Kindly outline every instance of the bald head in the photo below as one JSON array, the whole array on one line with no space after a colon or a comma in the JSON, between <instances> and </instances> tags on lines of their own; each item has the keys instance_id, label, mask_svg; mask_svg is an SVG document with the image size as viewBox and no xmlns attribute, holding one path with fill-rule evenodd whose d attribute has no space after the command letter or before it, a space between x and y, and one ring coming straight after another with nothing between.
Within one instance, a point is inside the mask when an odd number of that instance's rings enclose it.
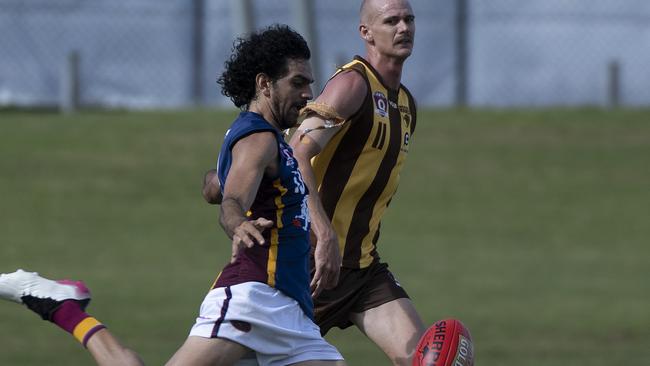
<instances>
[{"instance_id":1,"label":"bald head","mask_svg":"<svg viewBox=\"0 0 650 366\"><path fill-rule=\"evenodd\" d=\"M410 5L408 0L362 0L360 11L360 22L363 24L369 24L373 22L377 16L381 14L386 11L389 7L397 5L405 6L410 9Z\"/></svg>"},{"instance_id":2,"label":"bald head","mask_svg":"<svg viewBox=\"0 0 650 366\"><path fill-rule=\"evenodd\" d=\"M360 15L360 22L363 23L367 23L368 21L368 14L370 10L370 4L371 0L363 0L361 4L359 13Z\"/></svg>"},{"instance_id":3,"label":"bald head","mask_svg":"<svg viewBox=\"0 0 650 366\"><path fill-rule=\"evenodd\" d=\"M366 54L370 62L389 59L396 60L402 63L412 52L415 30L415 16L408 0L363 0L360 9L359 35L365 44Z\"/></svg>"},{"instance_id":4,"label":"bald head","mask_svg":"<svg viewBox=\"0 0 650 366\"><path fill-rule=\"evenodd\" d=\"M376 14L377 3L380 0L363 0L361 4L360 11L360 22L366 24L370 23ZM384 2L384 0L381 1Z\"/></svg>"}]
</instances>

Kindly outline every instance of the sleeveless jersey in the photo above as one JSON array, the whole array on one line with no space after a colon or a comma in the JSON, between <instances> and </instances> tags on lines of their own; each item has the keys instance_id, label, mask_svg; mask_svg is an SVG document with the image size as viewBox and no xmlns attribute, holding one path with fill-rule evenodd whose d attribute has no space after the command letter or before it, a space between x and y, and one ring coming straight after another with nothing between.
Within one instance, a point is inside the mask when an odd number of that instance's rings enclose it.
<instances>
[{"instance_id":1,"label":"sleeveless jersey","mask_svg":"<svg viewBox=\"0 0 650 366\"><path fill-rule=\"evenodd\" d=\"M387 88L374 68L363 58L356 56L352 61L338 70L333 77L342 72L358 72L366 80L368 92L359 110L347 120L344 126L312 161L321 200L337 234L343 259L342 266L349 268L365 268L379 258L376 246L380 229L380 221L398 186L401 170L408 153L410 141L416 124L416 109L414 100L410 93L402 84L398 91Z\"/></svg>"},{"instance_id":2,"label":"sleeveless jersey","mask_svg":"<svg viewBox=\"0 0 650 366\"><path fill-rule=\"evenodd\" d=\"M273 221L273 226L263 232L266 244L244 249L233 263L226 265L212 287L223 287L251 281L264 283L281 291L298 302L306 315L313 319L313 307L309 286L309 229L310 221L307 206L307 191L291 148L284 140L281 134L260 115L252 112L242 112L226 133L217 164L217 170L222 192L228 178L228 174L232 161L232 149L239 140L251 134L267 131L274 133L278 145L279 174L276 178L264 175L253 203L247 215L252 220L262 217Z\"/></svg>"}]
</instances>

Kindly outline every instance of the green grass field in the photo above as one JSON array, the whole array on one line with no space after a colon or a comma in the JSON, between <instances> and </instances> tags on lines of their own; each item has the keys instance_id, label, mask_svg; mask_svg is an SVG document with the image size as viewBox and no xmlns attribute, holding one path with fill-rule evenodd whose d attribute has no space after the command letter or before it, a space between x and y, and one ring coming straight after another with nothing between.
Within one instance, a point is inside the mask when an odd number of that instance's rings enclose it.
<instances>
[{"instance_id":1,"label":"green grass field","mask_svg":"<svg viewBox=\"0 0 650 366\"><path fill-rule=\"evenodd\" d=\"M379 251L412 297L427 324L444 317L459 317L472 330L478 366L650 365L650 110L606 111L591 109L529 111L421 111L400 188L383 223ZM93 291L94 299L89 309L151 365L162 365L185 339L205 292L229 255L230 246L217 221L217 209L202 202L200 191L203 172L214 165L223 133L237 112L203 110L174 112L86 112L71 116L38 112L0 111L0 273L20 268L35 270L51 278L83 278ZM92 365L91 359L71 337L17 305L3 301L0 305L0 365ZM379 350L355 330L330 332L328 339L340 349L352 366L389 364Z\"/></svg>"}]
</instances>

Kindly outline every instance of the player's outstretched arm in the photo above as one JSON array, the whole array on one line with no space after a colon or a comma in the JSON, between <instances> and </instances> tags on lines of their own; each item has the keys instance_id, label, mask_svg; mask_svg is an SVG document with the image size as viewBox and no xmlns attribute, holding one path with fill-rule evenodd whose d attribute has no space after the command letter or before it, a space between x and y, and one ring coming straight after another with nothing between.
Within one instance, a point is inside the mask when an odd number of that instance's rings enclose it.
<instances>
[{"instance_id":1,"label":"player's outstretched arm","mask_svg":"<svg viewBox=\"0 0 650 366\"><path fill-rule=\"evenodd\" d=\"M91 354L98 365L124 365L128 366L144 364L136 353L123 346L115 336L99 321L85 312L86 307L90 301L90 292L83 282L77 281L54 281L41 277L37 273L18 270L16 272L5 274L0 274L0 298L25 305L31 310L46 320L50 321L75 337Z\"/></svg>"},{"instance_id":2,"label":"player's outstretched arm","mask_svg":"<svg viewBox=\"0 0 650 366\"><path fill-rule=\"evenodd\" d=\"M305 183L310 192L308 202L312 229L316 237L316 247L314 255L315 265L315 272L311 282L312 296L316 297L324 289L333 288L338 282L341 260L337 235L332 226L319 198L315 174L311 165L311 159L320 153L340 130L345 127L335 123L336 127L322 128L326 123L325 113L319 114L316 107L316 112L311 112L293 135L290 143L292 147ZM356 71L342 72L329 81L322 94L316 99L314 103L326 106L328 110L336 114L341 119L346 120L359 110L364 100L367 89L364 79Z\"/></svg>"},{"instance_id":3,"label":"player's outstretched arm","mask_svg":"<svg viewBox=\"0 0 650 366\"><path fill-rule=\"evenodd\" d=\"M249 248L256 244L263 245L265 241L262 232L272 226L273 222L264 218L260 218L251 221L246 217L246 213L250 208L257 194L262 178L266 174L273 176L277 175L278 165L277 160L278 152L276 136L271 132L262 132L252 134L238 141L232 149L232 161L223 192L223 199L221 203L221 211L220 222L225 232L232 240L232 261L236 258L237 253L245 247Z\"/></svg>"},{"instance_id":4,"label":"player's outstretched arm","mask_svg":"<svg viewBox=\"0 0 650 366\"><path fill-rule=\"evenodd\" d=\"M311 158L317 155L321 150L320 146L315 142L309 134L300 139L298 130L294 135L291 142L303 180L309 192L308 205L311 223L311 227L316 239L314 255L315 269L310 285L313 297L317 296L325 289L333 288L338 282L341 260L337 235L332 226L318 195L318 189L314 172L310 163ZM313 117L303 123L316 126L323 121L317 117ZM326 130L312 131L318 134L331 134L336 131Z\"/></svg>"}]
</instances>

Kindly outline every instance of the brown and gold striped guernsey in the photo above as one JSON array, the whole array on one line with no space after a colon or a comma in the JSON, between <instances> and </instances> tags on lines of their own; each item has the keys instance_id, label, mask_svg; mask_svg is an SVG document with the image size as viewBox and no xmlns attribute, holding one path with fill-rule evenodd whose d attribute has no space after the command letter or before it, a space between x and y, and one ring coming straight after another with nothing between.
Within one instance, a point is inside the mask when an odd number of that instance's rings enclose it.
<instances>
[{"instance_id":1,"label":"brown and gold striped guernsey","mask_svg":"<svg viewBox=\"0 0 650 366\"><path fill-rule=\"evenodd\" d=\"M388 89L383 83L380 76L367 61L357 55L352 61L338 70L334 75L351 70L361 74L367 82L368 92L360 109L347 121L342 129L312 161L322 202L338 236L344 267L351 268L365 268L379 258L376 248L376 244L379 237L380 221L397 188L402 167L408 153L410 140L416 124L416 107L410 92L402 85L398 91Z\"/></svg>"}]
</instances>

